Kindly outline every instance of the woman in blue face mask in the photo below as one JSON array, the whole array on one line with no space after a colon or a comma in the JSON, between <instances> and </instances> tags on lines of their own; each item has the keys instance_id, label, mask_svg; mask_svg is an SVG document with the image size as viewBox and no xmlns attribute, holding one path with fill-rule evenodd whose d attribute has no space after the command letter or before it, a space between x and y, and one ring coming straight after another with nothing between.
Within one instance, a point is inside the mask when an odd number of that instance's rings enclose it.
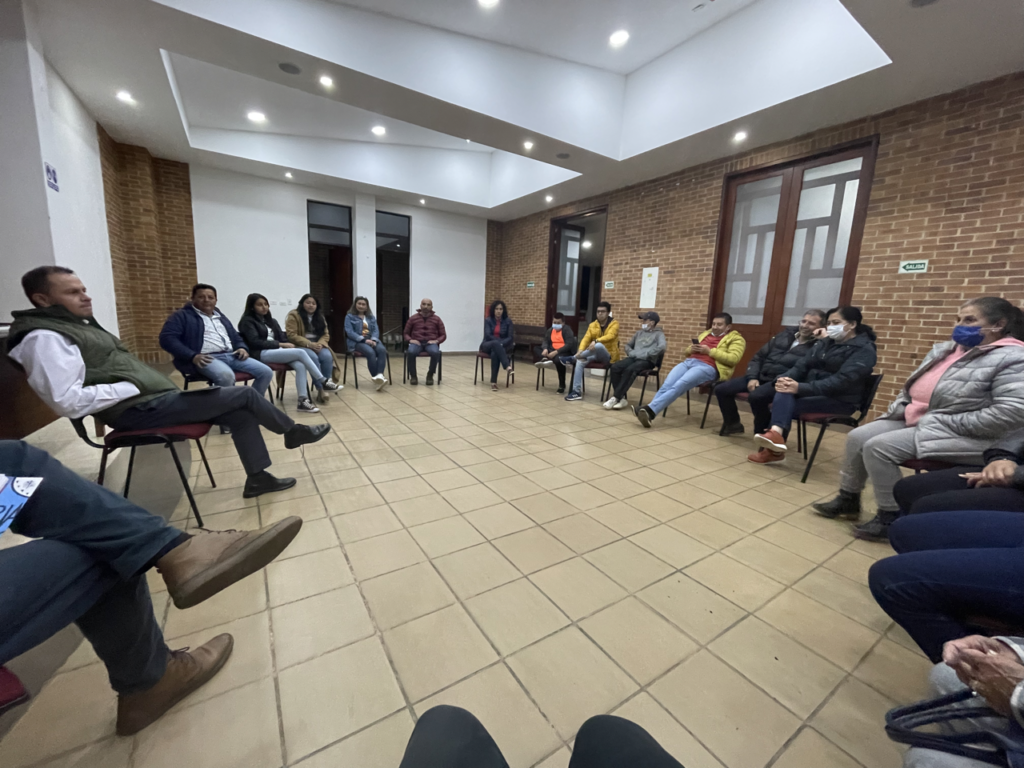
<instances>
[{"instance_id":1,"label":"woman in blue face mask","mask_svg":"<svg viewBox=\"0 0 1024 768\"><path fill-rule=\"evenodd\" d=\"M888 528L899 515L899 507L892 490L902 476L900 465L911 458L938 460L964 467L960 472L977 471L985 464L983 452L999 439L1024 427L1024 323L1024 312L1003 298L985 297L967 302L960 307L951 340L936 344L882 417L848 433L839 495L831 501L812 505L818 514L831 518L841 517L856 520L860 515L860 494L870 478L878 507L877 516L854 530L856 536L870 540L888 539Z\"/></svg>"}]
</instances>

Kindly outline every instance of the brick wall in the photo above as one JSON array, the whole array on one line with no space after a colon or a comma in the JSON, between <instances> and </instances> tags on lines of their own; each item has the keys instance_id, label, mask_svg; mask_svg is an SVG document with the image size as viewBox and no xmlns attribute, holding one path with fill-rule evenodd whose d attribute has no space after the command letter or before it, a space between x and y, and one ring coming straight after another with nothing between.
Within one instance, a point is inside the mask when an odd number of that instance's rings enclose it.
<instances>
[{"instance_id":1,"label":"brick wall","mask_svg":"<svg viewBox=\"0 0 1024 768\"><path fill-rule=\"evenodd\" d=\"M153 158L145 148L117 143L99 126L99 143L120 335L126 346L147 363L167 362L170 357L159 347L158 334L168 315L188 300L191 287L197 280L189 174L187 164Z\"/></svg>"},{"instance_id":2,"label":"brick wall","mask_svg":"<svg viewBox=\"0 0 1024 768\"><path fill-rule=\"evenodd\" d=\"M1020 304L1024 298L1024 72L866 118L504 223L488 222L487 296L501 294L517 323L541 324L545 316L549 220L607 204L608 218L603 280L615 280L615 288L601 294L612 303L619 318L629 318L639 299L641 269L659 265L658 307L669 342L668 360L679 360L682 345L706 322L724 175L819 152L841 143L878 134L880 143L853 298L879 336L879 369L886 373L877 403L887 404L933 344L948 337L959 305L968 298L995 294ZM916 275L896 275L899 260L929 258L929 272ZM528 279L537 281L536 289L525 288Z\"/></svg>"}]
</instances>

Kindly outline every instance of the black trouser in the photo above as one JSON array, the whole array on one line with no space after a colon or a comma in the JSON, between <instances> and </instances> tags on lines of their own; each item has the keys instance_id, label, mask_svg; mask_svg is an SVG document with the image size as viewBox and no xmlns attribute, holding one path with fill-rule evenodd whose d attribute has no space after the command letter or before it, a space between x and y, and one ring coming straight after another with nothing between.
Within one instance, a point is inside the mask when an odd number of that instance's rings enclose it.
<instances>
[{"instance_id":1,"label":"black trouser","mask_svg":"<svg viewBox=\"0 0 1024 768\"><path fill-rule=\"evenodd\" d=\"M260 428L264 427L277 434L283 434L295 425L294 421L249 387L231 387L193 393L172 393L127 410L109 424L116 430L139 430L195 423L211 423L230 427L235 448L247 474L254 474L272 465Z\"/></svg>"},{"instance_id":2,"label":"black trouser","mask_svg":"<svg viewBox=\"0 0 1024 768\"><path fill-rule=\"evenodd\" d=\"M912 514L941 511L978 510L989 510L1015 512L1024 512L1024 491L1014 488L993 487L969 488L966 479L960 477L961 473L982 471L979 467L964 466L909 476L896 483L893 492L902 514Z\"/></svg>"},{"instance_id":3,"label":"black trouser","mask_svg":"<svg viewBox=\"0 0 1024 768\"><path fill-rule=\"evenodd\" d=\"M747 382L745 377L736 377L728 380L717 385L714 390L723 418L724 423L728 425L739 423L740 419L736 403L736 395L747 391ZM753 392L749 393L748 402L754 415L754 433L759 434L768 430L771 423L771 411L770 406L775 394L774 381L758 384Z\"/></svg>"},{"instance_id":4,"label":"black trouser","mask_svg":"<svg viewBox=\"0 0 1024 768\"><path fill-rule=\"evenodd\" d=\"M610 380L614 397L619 400L625 397L641 371L648 370L653 367L653 362L646 358L639 359L627 357L622 359L611 365L610 372Z\"/></svg>"},{"instance_id":5,"label":"black trouser","mask_svg":"<svg viewBox=\"0 0 1024 768\"><path fill-rule=\"evenodd\" d=\"M466 710L454 706L441 705L428 710L419 719L411 736L399 768L508 768L508 764L493 739L478 719ZM626 719L608 715L598 715L587 720L577 733L569 768L684 768L681 764L665 751L651 735L638 725Z\"/></svg>"},{"instance_id":6,"label":"black trouser","mask_svg":"<svg viewBox=\"0 0 1024 768\"><path fill-rule=\"evenodd\" d=\"M491 361L491 383L495 384L497 380L499 368L508 368L510 363L509 358L508 349L500 339L492 339L483 342L480 347L480 351L490 355Z\"/></svg>"},{"instance_id":7,"label":"black trouser","mask_svg":"<svg viewBox=\"0 0 1024 768\"><path fill-rule=\"evenodd\" d=\"M565 383L566 367L556 358L553 360L558 378L559 384L559 388L564 389L565 387ZM544 353L552 351L558 352L559 356L563 353L564 347L557 350L552 350L539 346L534 348L535 354L543 359L549 359L544 357Z\"/></svg>"}]
</instances>

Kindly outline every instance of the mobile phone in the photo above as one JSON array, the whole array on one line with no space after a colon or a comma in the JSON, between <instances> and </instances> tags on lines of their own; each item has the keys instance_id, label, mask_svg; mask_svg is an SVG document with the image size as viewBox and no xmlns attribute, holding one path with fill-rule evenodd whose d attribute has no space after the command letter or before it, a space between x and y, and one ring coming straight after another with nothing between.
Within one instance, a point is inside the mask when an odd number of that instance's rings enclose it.
<instances>
[{"instance_id":1,"label":"mobile phone","mask_svg":"<svg viewBox=\"0 0 1024 768\"><path fill-rule=\"evenodd\" d=\"M691 340L692 344L697 345L701 344L697 338L692 338Z\"/></svg>"}]
</instances>

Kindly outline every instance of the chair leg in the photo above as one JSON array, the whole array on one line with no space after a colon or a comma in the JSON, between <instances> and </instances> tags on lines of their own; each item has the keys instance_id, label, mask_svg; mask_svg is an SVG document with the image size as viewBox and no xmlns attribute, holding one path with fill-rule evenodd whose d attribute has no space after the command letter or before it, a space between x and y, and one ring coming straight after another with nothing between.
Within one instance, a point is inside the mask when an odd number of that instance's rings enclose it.
<instances>
[{"instance_id":1,"label":"chair leg","mask_svg":"<svg viewBox=\"0 0 1024 768\"><path fill-rule=\"evenodd\" d=\"M129 463L123 492L123 496L127 499L129 492L131 479L136 451L136 447L132 445L130 452Z\"/></svg>"},{"instance_id":2,"label":"chair leg","mask_svg":"<svg viewBox=\"0 0 1024 768\"><path fill-rule=\"evenodd\" d=\"M714 385L710 385L709 391L700 427L702 429L704 428L714 392Z\"/></svg>"},{"instance_id":3,"label":"chair leg","mask_svg":"<svg viewBox=\"0 0 1024 768\"><path fill-rule=\"evenodd\" d=\"M97 484L102 486L104 482L107 462L110 450L105 447L102 452L101 462L97 479Z\"/></svg>"},{"instance_id":4,"label":"chair leg","mask_svg":"<svg viewBox=\"0 0 1024 768\"><path fill-rule=\"evenodd\" d=\"M689 390L687 390L686 393L687 412L687 416L691 416L691 410L690 397Z\"/></svg>"},{"instance_id":5,"label":"chair leg","mask_svg":"<svg viewBox=\"0 0 1024 768\"><path fill-rule=\"evenodd\" d=\"M204 527L202 519L185 473L172 441L168 440L166 444L171 453L177 470L198 526L202 528Z\"/></svg>"},{"instance_id":6,"label":"chair leg","mask_svg":"<svg viewBox=\"0 0 1024 768\"><path fill-rule=\"evenodd\" d=\"M610 366L604 370L606 370L602 387L602 396L601 394L602 403L607 400L610 396L610 384L609 382Z\"/></svg>"},{"instance_id":7,"label":"chair leg","mask_svg":"<svg viewBox=\"0 0 1024 768\"><path fill-rule=\"evenodd\" d=\"M801 483L806 483L808 477L814 462L817 453L828 425L827 423L822 423L815 445L808 461L801 479Z\"/></svg>"},{"instance_id":8,"label":"chair leg","mask_svg":"<svg viewBox=\"0 0 1024 768\"><path fill-rule=\"evenodd\" d=\"M509 387L510 379L514 373L515 367L515 360L514 355L512 356L509 368L506 372L506 389Z\"/></svg>"},{"instance_id":9,"label":"chair leg","mask_svg":"<svg viewBox=\"0 0 1024 768\"><path fill-rule=\"evenodd\" d=\"M803 453L802 446L802 421L797 418L797 448L798 452Z\"/></svg>"},{"instance_id":10,"label":"chair leg","mask_svg":"<svg viewBox=\"0 0 1024 768\"><path fill-rule=\"evenodd\" d=\"M539 391L543 370L543 368L539 367L537 369L537 373L535 391Z\"/></svg>"},{"instance_id":11,"label":"chair leg","mask_svg":"<svg viewBox=\"0 0 1024 768\"><path fill-rule=\"evenodd\" d=\"M347 382L347 372L349 357L350 356L346 353L344 360L343 376L342 381L342 385L345 385Z\"/></svg>"},{"instance_id":12,"label":"chair leg","mask_svg":"<svg viewBox=\"0 0 1024 768\"><path fill-rule=\"evenodd\" d=\"M358 374L358 370L357 361L354 355L352 357L352 362L354 381L355 387L358 392L359 389Z\"/></svg>"},{"instance_id":13,"label":"chair leg","mask_svg":"<svg viewBox=\"0 0 1024 768\"><path fill-rule=\"evenodd\" d=\"M390 353L387 358L388 381L389 385L393 385L393 379L390 366L391 358Z\"/></svg>"},{"instance_id":14,"label":"chair leg","mask_svg":"<svg viewBox=\"0 0 1024 768\"><path fill-rule=\"evenodd\" d=\"M480 374L482 366L482 359L477 355L476 363L474 369L474 386L476 386L478 382L478 377Z\"/></svg>"},{"instance_id":15,"label":"chair leg","mask_svg":"<svg viewBox=\"0 0 1024 768\"><path fill-rule=\"evenodd\" d=\"M216 483L212 474L212 471L209 465L200 439L196 439L196 443L200 453L201 458L211 483L211 488L217 488Z\"/></svg>"}]
</instances>

